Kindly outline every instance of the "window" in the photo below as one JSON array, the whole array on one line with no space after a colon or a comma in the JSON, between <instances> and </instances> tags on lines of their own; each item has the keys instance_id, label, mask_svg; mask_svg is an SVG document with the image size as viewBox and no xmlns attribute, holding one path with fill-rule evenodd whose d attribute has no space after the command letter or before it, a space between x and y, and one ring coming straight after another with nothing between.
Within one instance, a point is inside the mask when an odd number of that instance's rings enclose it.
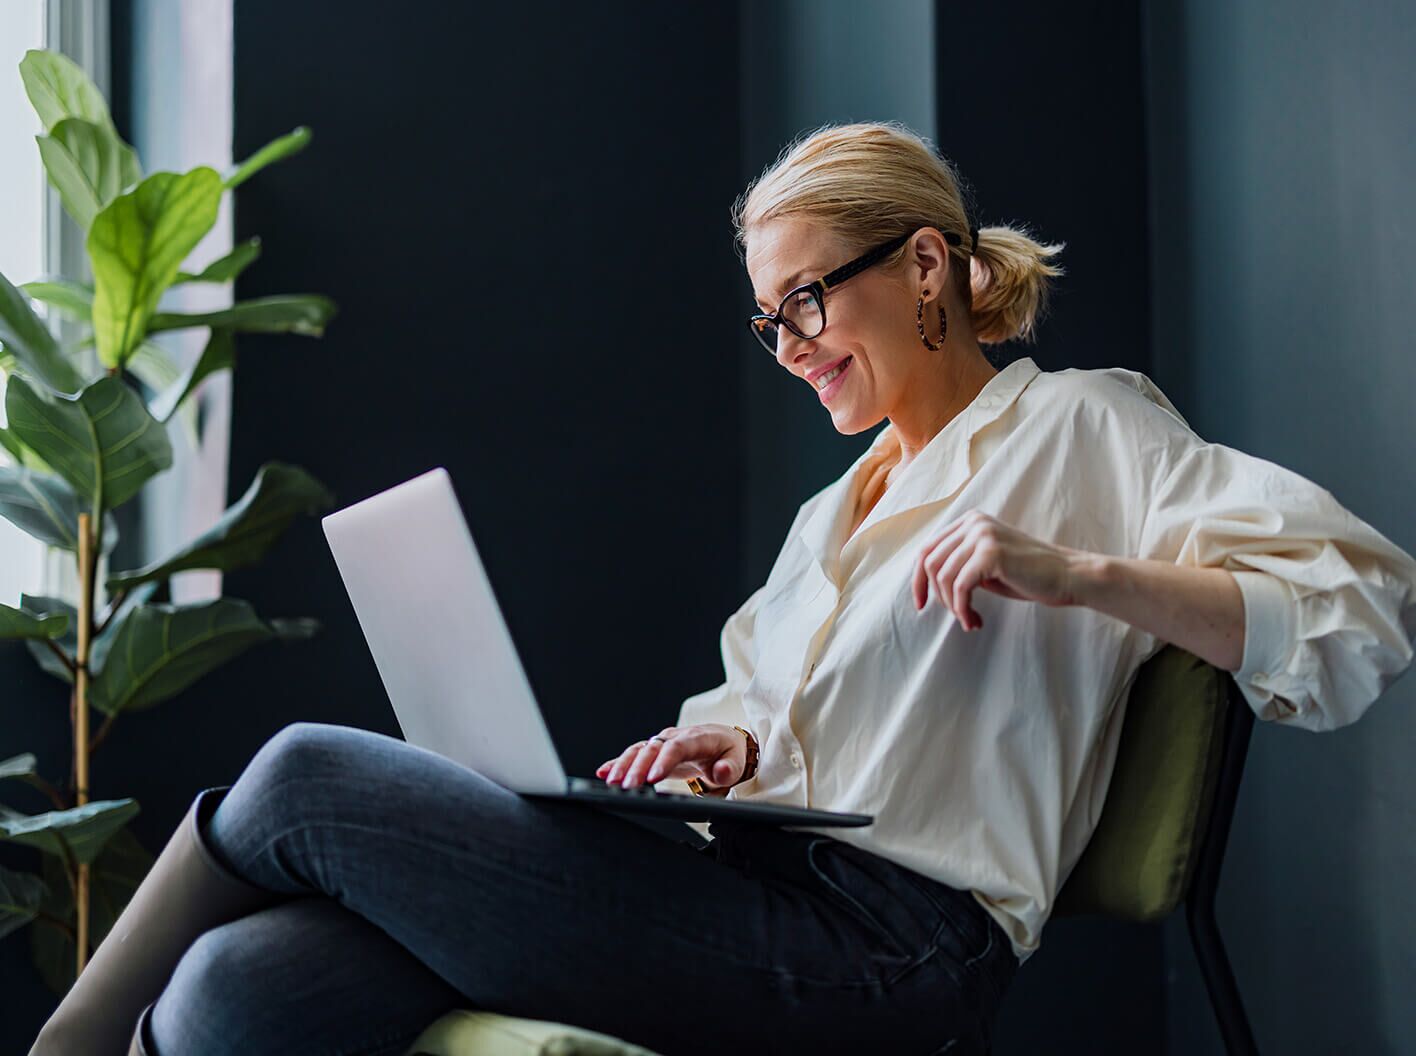
<instances>
[{"instance_id":1,"label":"window","mask_svg":"<svg viewBox=\"0 0 1416 1056\"><path fill-rule=\"evenodd\" d=\"M34 137L41 128L21 85L17 67L28 49L46 47L46 0L3 0L0 4L0 160L0 201L6 202L4 223L0 225L0 272L15 285L42 277L45 271L45 179ZM45 547L9 522L0 518L0 603L17 605L21 593L43 593L44 584ZM4 420L3 399L6 377L0 366L0 423ZM0 464L10 464L8 453L0 447Z\"/></svg>"}]
</instances>

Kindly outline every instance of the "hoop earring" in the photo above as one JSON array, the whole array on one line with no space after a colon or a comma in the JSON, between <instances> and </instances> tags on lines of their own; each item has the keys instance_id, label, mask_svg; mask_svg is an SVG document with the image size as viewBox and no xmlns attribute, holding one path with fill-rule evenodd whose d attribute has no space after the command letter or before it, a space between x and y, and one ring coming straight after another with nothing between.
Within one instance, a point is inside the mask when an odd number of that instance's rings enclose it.
<instances>
[{"instance_id":1,"label":"hoop earring","mask_svg":"<svg viewBox=\"0 0 1416 1056\"><path fill-rule=\"evenodd\" d=\"M938 350L943 347L947 331L947 316L942 303L940 307L941 327L939 343L932 343L926 334L923 321L924 299L921 295L917 305L917 327L921 340L925 346L931 350Z\"/></svg>"}]
</instances>

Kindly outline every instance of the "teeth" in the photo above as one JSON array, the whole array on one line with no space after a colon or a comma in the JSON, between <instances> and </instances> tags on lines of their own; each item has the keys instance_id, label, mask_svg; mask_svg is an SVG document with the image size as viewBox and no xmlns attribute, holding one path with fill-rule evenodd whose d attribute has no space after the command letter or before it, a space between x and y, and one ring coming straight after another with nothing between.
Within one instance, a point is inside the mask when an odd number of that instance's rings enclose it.
<instances>
[{"instance_id":1,"label":"teeth","mask_svg":"<svg viewBox=\"0 0 1416 1056\"><path fill-rule=\"evenodd\" d=\"M816 381L816 386L820 391L843 370L851 357L847 357L841 364L826 374L819 377Z\"/></svg>"}]
</instances>

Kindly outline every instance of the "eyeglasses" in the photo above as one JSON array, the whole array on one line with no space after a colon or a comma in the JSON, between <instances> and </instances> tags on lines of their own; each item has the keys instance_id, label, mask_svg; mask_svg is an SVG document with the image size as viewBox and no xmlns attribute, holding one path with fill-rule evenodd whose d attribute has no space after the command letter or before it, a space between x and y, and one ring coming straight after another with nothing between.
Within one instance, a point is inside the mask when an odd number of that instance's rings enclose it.
<instances>
[{"instance_id":1,"label":"eyeglasses","mask_svg":"<svg viewBox=\"0 0 1416 1056\"><path fill-rule=\"evenodd\" d=\"M827 324L823 298L827 292L881 260L912 237L912 231L881 244L820 278L795 288L785 295L776 311L770 314L759 313L750 317L749 326L755 338L772 355L776 357L779 327L783 325L798 337L811 340L819 336ZM950 244L957 245L962 241L956 233L948 232L943 235Z\"/></svg>"}]
</instances>

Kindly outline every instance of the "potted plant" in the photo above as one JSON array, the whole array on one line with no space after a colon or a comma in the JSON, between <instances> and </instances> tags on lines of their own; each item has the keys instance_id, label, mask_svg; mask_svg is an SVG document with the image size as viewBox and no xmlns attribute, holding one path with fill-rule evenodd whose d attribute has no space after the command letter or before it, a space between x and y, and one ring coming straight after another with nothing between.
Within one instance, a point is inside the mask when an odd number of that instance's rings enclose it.
<instances>
[{"instance_id":1,"label":"potted plant","mask_svg":"<svg viewBox=\"0 0 1416 1056\"><path fill-rule=\"evenodd\" d=\"M38 873L0 868L0 937L32 924L35 961L51 988L64 993L113 923L153 860L125 827L140 808L133 797L90 799L89 762L121 715L155 707L257 643L308 638L319 629L312 618L262 619L245 600L224 597L196 604L172 604L168 579L189 569L231 570L258 562L296 515L316 515L334 505L330 491L300 467L273 461L261 466L246 492L211 528L159 561L99 578L99 568L119 539L112 513L174 462L168 428L192 412L188 399L209 374L234 367L234 334L245 331L321 335L336 306L315 294L263 297L200 314L163 310L163 293L181 283L230 283L260 256L256 238L197 271L183 270L189 255L215 223L221 198L265 167L304 148L311 134L303 127L279 138L224 174L202 165L185 172L142 172L136 152L116 132L103 96L80 68L59 54L30 50L19 66L24 86L45 131L36 139L47 177L84 237L93 283L59 279L16 286L0 275L0 368L8 374L0 439L13 464L0 467L0 516L77 563L78 601L22 594L19 607L0 604L0 638L23 643L44 670L69 686L74 765L62 784L43 779L30 752L0 761L0 778L30 783L47 797L53 809L33 816L0 804L0 837L38 851ZM205 348L189 369L179 370L149 335L198 326L208 332ZM74 321L78 338L63 344L34 310L33 300ZM90 716L101 722L90 736Z\"/></svg>"}]
</instances>

